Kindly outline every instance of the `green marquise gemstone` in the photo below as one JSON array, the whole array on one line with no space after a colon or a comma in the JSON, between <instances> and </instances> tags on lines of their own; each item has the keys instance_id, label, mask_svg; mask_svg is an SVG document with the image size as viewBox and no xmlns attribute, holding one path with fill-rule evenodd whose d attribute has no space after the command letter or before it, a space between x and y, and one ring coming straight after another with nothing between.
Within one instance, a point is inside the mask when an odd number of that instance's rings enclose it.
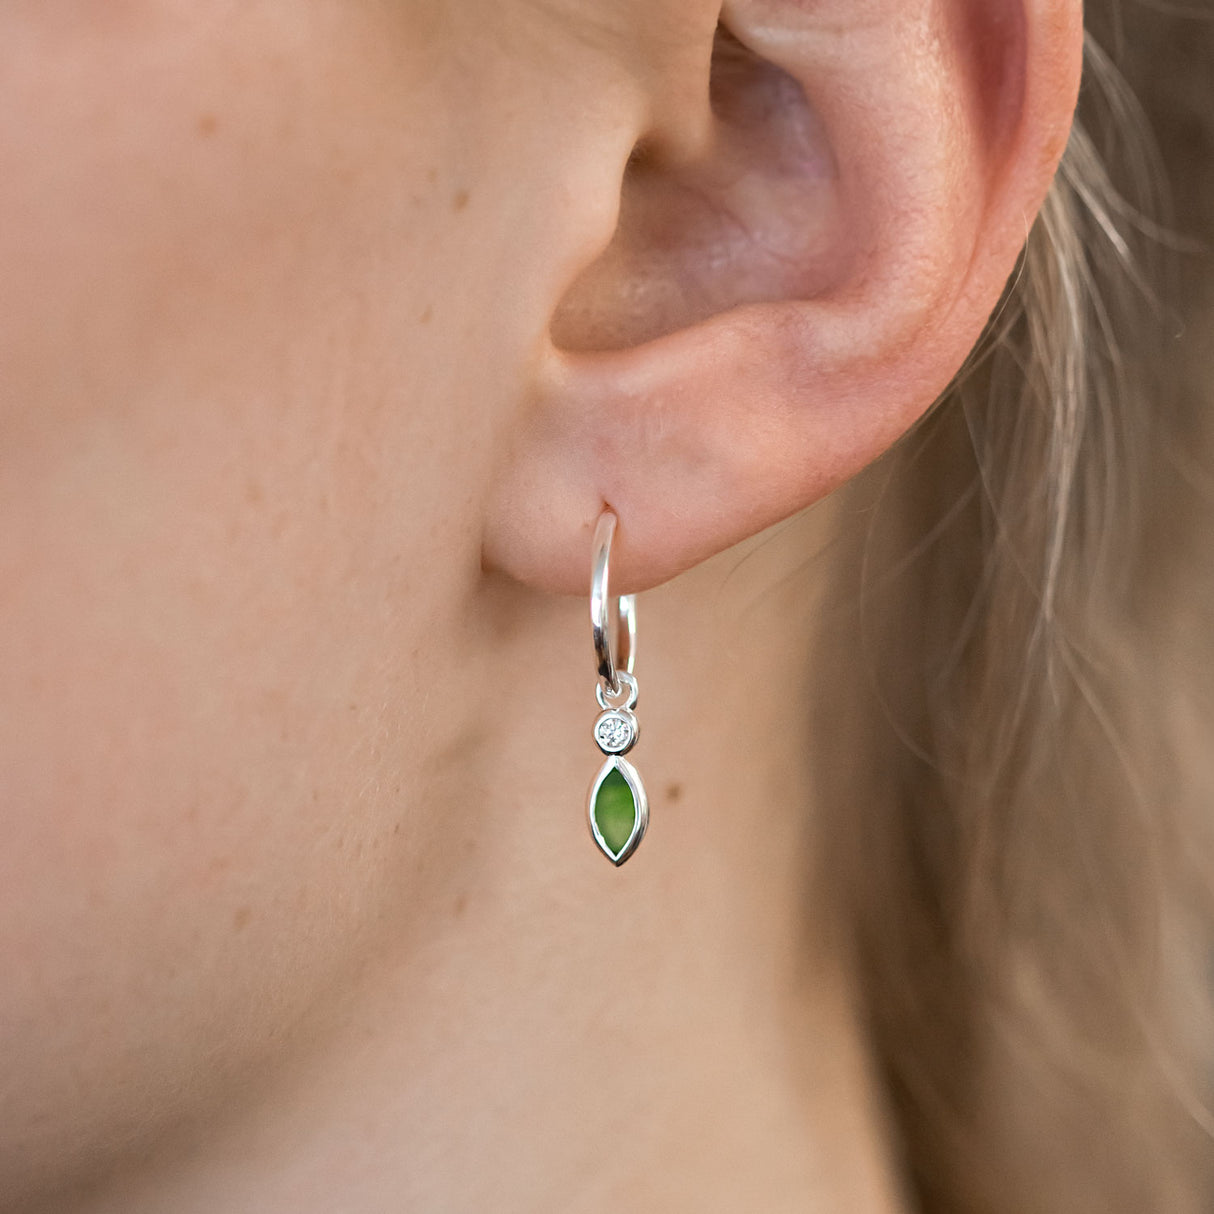
<instances>
[{"instance_id":1,"label":"green marquise gemstone","mask_svg":"<svg viewBox=\"0 0 1214 1214\"><path fill-rule=\"evenodd\" d=\"M599 785L595 796L593 812L594 822L603 842L614 856L618 857L632 836L637 817L637 808L633 791L619 768L613 768L603 779Z\"/></svg>"}]
</instances>

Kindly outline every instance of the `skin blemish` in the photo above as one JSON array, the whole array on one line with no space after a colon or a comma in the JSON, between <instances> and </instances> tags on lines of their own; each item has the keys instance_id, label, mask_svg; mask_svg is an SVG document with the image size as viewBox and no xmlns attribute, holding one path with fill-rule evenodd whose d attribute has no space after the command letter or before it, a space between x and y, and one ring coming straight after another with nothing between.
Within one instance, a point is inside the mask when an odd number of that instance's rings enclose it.
<instances>
[{"instance_id":1,"label":"skin blemish","mask_svg":"<svg viewBox=\"0 0 1214 1214\"><path fill-rule=\"evenodd\" d=\"M238 908L235 912L233 919L233 929L238 932L244 929L250 921L252 914L251 908L246 905Z\"/></svg>"},{"instance_id":2,"label":"skin blemish","mask_svg":"<svg viewBox=\"0 0 1214 1214\"><path fill-rule=\"evenodd\" d=\"M200 116L197 123L197 128L199 135L205 138L209 138L215 134L218 128L218 120L214 114L207 113Z\"/></svg>"},{"instance_id":3,"label":"skin blemish","mask_svg":"<svg viewBox=\"0 0 1214 1214\"><path fill-rule=\"evenodd\" d=\"M665 792L667 801L673 804L679 802L683 791L681 783L673 782L667 785Z\"/></svg>"},{"instance_id":4,"label":"skin blemish","mask_svg":"<svg viewBox=\"0 0 1214 1214\"><path fill-rule=\"evenodd\" d=\"M428 305L419 318L419 324L425 324L429 323L433 315L433 308Z\"/></svg>"},{"instance_id":5,"label":"skin blemish","mask_svg":"<svg viewBox=\"0 0 1214 1214\"><path fill-rule=\"evenodd\" d=\"M470 192L466 189L459 189L454 196L452 205L455 212L463 211L468 205L470 198Z\"/></svg>"}]
</instances>

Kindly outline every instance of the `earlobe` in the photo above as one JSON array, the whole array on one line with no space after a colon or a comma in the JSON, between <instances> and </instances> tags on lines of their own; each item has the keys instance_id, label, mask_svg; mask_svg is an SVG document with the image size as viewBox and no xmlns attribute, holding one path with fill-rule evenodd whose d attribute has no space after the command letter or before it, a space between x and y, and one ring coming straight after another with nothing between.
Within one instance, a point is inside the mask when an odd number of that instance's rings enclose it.
<instances>
[{"instance_id":1,"label":"earlobe","mask_svg":"<svg viewBox=\"0 0 1214 1214\"><path fill-rule=\"evenodd\" d=\"M566 594L585 590L588 534L605 503L621 518L614 573L623 593L649 588L821 498L881 454L927 409L957 371L1000 296L1065 146L1078 85L1083 23L1077 0L739 0L726 5L710 78L698 83L714 132L690 159L634 163L624 182L618 233L553 309L552 344L537 369L533 396L495 486L485 545L486 564L537 587Z\"/></svg>"}]
</instances>

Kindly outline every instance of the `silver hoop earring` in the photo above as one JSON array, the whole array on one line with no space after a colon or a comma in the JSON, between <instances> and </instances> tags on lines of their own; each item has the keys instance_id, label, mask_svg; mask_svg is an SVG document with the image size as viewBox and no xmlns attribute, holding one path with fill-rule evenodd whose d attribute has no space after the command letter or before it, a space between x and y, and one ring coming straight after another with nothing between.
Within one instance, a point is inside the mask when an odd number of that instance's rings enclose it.
<instances>
[{"instance_id":1,"label":"silver hoop earring","mask_svg":"<svg viewBox=\"0 0 1214 1214\"><path fill-rule=\"evenodd\" d=\"M633 672L636 653L636 596L620 596L613 628L609 581L610 548L618 519L609 509L601 514L595 531L592 554L590 611L597 672L595 695L601 711L593 727L594 740L602 752L608 756L592 783L588 800L588 815L591 834L600 849L618 868L637 850L648 824L648 802L641 776L624 755L634 747L640 734L635 711L638 695L638 684Z\"/></svg>"}]
</instances>

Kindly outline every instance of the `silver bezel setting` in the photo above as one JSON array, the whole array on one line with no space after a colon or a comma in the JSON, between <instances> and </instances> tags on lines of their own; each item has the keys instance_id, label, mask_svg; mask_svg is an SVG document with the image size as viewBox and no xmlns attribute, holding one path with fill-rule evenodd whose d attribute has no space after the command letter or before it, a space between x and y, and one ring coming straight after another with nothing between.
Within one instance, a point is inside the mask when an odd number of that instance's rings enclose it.
<instances>
[{"instance_id":1,"label":"silver bezel setting","mask_svg":"<svg viewBox=\"0 0 1214 1214\"><path fill-rule=\"evenodd\" d=\"M595 742L603 753L610 755L620 755L628 753L637 743L639 736L639 723L634 713L625 708L613 708L601 713L595 722L593 733ZM621 722L627 731L623 741L615 745L608 745L600 735L600 728L608 722Z\"/></svg>"},{"instance_id":2,"label":"silver bezel setting","mask_svg":"<svg viewBox=\"0 0 1214 1214\"><path fill-rule=\"evenodd\" d=\"M617 755L613 755L606 760L595 777L588 796L587 813L591 834L600 850L616 867L620 866L633 854L643 838L648 822L648 805L647 796L640 775L629 761ZM594 808L600 785L613 770L619 770L632 792L636 811L632 832L618 854L613 852L602 836L595 821Z\"/></svg>"}]
</instances>

